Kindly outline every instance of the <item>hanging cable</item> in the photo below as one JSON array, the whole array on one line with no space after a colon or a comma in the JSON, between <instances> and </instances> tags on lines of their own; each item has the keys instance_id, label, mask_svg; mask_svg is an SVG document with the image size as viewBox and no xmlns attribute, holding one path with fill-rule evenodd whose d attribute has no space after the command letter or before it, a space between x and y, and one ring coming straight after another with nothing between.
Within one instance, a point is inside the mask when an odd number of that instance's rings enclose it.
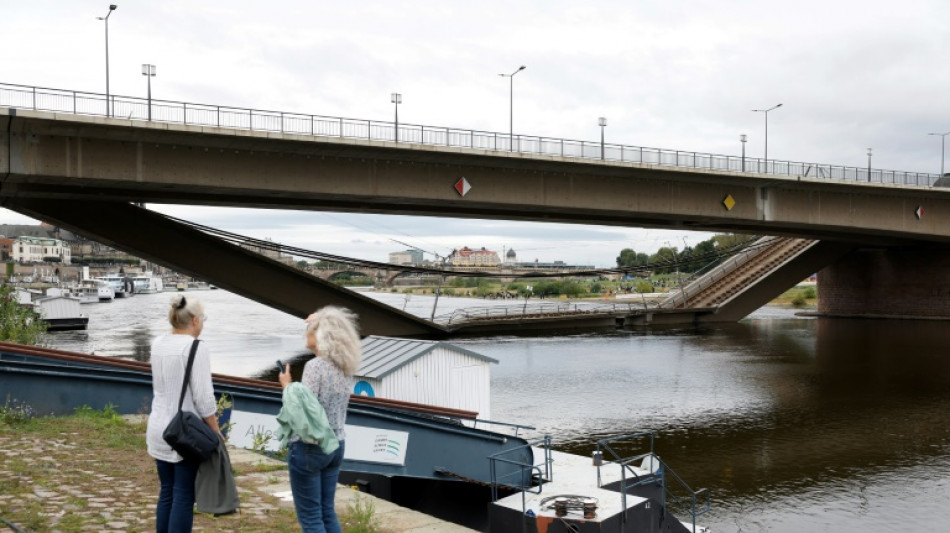
<instances>
[{"instance_id":1,"label":"hanging cable","mask_svg":"<svg viewBox=\"0 0 950 533\"><path fill-rule=\"evenodd\" d=\"M627 274L638 272L644 274L659 269L669 269L699 262L706 263L727 258L740 253L770 246L781 237L771 237L760 239L755 236L703 254L692 254L687 258L674 257L637 266L580 270L554 270L541 272L535 271L515 273L509 272L494 272L482 270L458 270L442 268L407 265L397 265L330 254L282 244L269 240L263 240L219 229L163 214L167 218L245 249L264 250L321 261L346 265L358 268L375 269L433 275L448 275L464 277L505 278L548 278L570 276L598 276L608 274Z\"/></svg>"}]
</instances>

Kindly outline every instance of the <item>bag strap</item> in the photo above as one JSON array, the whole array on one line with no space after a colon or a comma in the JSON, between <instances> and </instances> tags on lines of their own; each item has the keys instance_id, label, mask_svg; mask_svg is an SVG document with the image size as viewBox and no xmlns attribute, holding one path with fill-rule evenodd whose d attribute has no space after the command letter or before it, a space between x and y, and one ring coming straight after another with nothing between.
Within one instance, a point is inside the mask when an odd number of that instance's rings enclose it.
<instances>
[{"instance_id":1,"label":"bag strap","mask_svg":"<svg viewBox=\"0 0 950 533\"><path fill-rule=\"evenodd\" d=\"M185 373L178 407L178 411L181 412L182 410L184 396L188 386L197 348L200 341L196 338L192 343Z\"/></svg>"}]
</instances>

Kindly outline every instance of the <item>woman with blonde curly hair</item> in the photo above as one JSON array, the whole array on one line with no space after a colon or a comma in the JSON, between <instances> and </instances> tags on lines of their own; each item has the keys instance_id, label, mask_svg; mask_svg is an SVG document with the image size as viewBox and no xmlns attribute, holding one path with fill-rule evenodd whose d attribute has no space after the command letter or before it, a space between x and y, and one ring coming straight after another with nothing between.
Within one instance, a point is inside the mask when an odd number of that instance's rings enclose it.
<instances>
[{"instance_id":1,"label":"woman with blonde curly hair","mask_svg":"<svg viewBox=\"0 0 950 533\"><path fill-rule=\"evenodd\" d=\"M345 308L326 306L306 318L306 346L316 356L305 364L301 383L311 390L323 408L330 426L339 442L339 448L326 454L319 444L308 443L296 436L290 438L288 462L291 486L298 520L304 532L340 533L341 529L334 508L335 491L344 452L344 427L351 387L351 378L361 361L361 344L356 322L356 315ZM278 377L285 390L291 382L288 364Z\"/></svg>"}]
</instances>

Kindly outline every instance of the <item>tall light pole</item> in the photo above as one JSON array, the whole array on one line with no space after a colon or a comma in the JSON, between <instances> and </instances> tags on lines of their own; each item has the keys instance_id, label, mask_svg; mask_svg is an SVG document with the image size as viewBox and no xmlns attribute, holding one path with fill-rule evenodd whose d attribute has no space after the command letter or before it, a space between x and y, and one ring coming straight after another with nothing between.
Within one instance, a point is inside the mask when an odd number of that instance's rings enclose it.
<instances>
[{"instance_id":1,"label":"tall light pole","mask_svg":"<svg viewBox=\"0 0 950 533\"><path fill-rule=\"evenodd\" d=\"M395 142L399 142L398 133L399 124L398 115L398 106L402 101L402 97L400 93L391 93L391 101L395 106Z\"/></svg>"},{"instance_id":2,"label":"tall light pole","mask_svg":"<svg viewBox=\"0 0 950 533\"><path fill-rule=\"evenodd\" d=\"M108 20L112 13L118 6L114 4L110 4L108 14L103 17L98 17L98 20L103 20L105 23L105 47L106 69L106 105L107 117L112 115L111 108L110 94L109 77L109 41Z\"/></svg>"},{"instance_id":3,"label":"tall light pole","mask_svg":"<svg viewBox=\"0 0 950 533\"><path fill-rule=\"evenodd\" d=\"M741 171L745 173L745 158L746 150L747 134L740 134L740 140L742 148L741 165Z\"/></svg>"},{"instance_id":4,"label":"tall light pole","mask_svg":"<svg viewBox=\"0 0 950 533\"><path fill-rule=\"evenodd\" d=\"M142 64L142 75L146 76L148 80L148 103L147 120L150 121L152 120L151 96L151 77L156 76L156 66L151 64Z\"/></svg>"},{"instance_id":5,"label":"tall light pole","mask_svg":"<svg viewBox=\"0 0 950 533\"><path fill-rule=\"evenodd\" d=\"M510 74L499 74L499 76L509 78L510 82L510 103L509 107L510 127L509 150L513 150L513 77L520 72L526 68L526 66L522 65L517 70Z\"/></svg>"},{"instance_id":6,"label":"tall light pole","mask_svg":"<svg viewBox=\"0 0 950 533\"><path fill-rule=\"evenodd\" d=\"M600 145L601 159L603 160L605 159L604 146L604 131L607 124L607 119L604 117L598 117L598 124L601 129L601 140Z\"/></svg>"},{"instance_id":7,"label":"tall light pole","mask_svg":"<svg viewBox=\"0 0 950 533\"><path fill-rule=\"evenodd\" d=\"M768 109L755 109L751 111L756 112L763 112L765 116L765 150L764 154L765 168L765 173L768 173L768 113L782 106L784 104L780 103Z\"/></svg>"},{"instance_id":8,"label":"tall light pole","mask_svg":"<svg viewBox=\"0 0 950 533\"><path fill-rule=\"evenodd\" d=\"M941 143L942 148L941 151L941 166L940 177L941 179L944 175L945 139L947 135L950 135L950 131L945 133L930 133L927 135L935 136L939 136L942 138Z\"/></svg>"},{"instance_id":9,"label":"tall light pole","mask_svg":"<svg viewBox=\"0 0 950 533\"><path fill-rule=\"evenodd\" d=\"M868 179L867 177L869 184L871 181L871 170L872 152L872 148L867 148L868 164Z\"/></svg>"}]
</instances>

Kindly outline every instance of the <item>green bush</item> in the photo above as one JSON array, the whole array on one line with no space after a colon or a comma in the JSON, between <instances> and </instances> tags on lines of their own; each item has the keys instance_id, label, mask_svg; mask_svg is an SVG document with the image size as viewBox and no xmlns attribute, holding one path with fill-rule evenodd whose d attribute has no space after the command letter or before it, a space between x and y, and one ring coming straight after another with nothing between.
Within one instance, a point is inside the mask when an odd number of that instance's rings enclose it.
<instances>
[{"instance_id":1,"label":"green bush","mask_svg":"<svg viewBox=\"0 0 950 533\"><path fill-rule=\"evenodd\" d=\"M599 282L595 282L590 285L590 292L593 294L598 294L602 292L602 286Z\"/></svg>"},{"instance_id":2,"label":"green bush","mask_svg":"<svg viewBox=\"0 0 950 533\"><path fill-rule=\"evenodd\" d=\"M803 291L802 296L807 299L815 299L817 295L816 294L815 288L811 287L808 287Z\"/></svg>"},{"instance_id":3,"label":"green bush","mask_svg":"<svg viewBox=\"0 0 950 533\"><path fill-rule=\"evenodd\" d=\"M794 297L791 302L791 304L795 307L801 307L805 306L807 302L803 294L800 293Z\"/></svg>"},{"instance_id":4,"label":"green bush","mask_svg":"<svg viewBox=\"0 0 950 533\"><path fill-rule=\"evenodd\" d=\"M21 344L38 345L47 329L46 323L39 319L39 315L34 311L18 304L15 290L10 285L5 285L0 288L0 341L7 341Z\"/></svg>"}]
</instances>

